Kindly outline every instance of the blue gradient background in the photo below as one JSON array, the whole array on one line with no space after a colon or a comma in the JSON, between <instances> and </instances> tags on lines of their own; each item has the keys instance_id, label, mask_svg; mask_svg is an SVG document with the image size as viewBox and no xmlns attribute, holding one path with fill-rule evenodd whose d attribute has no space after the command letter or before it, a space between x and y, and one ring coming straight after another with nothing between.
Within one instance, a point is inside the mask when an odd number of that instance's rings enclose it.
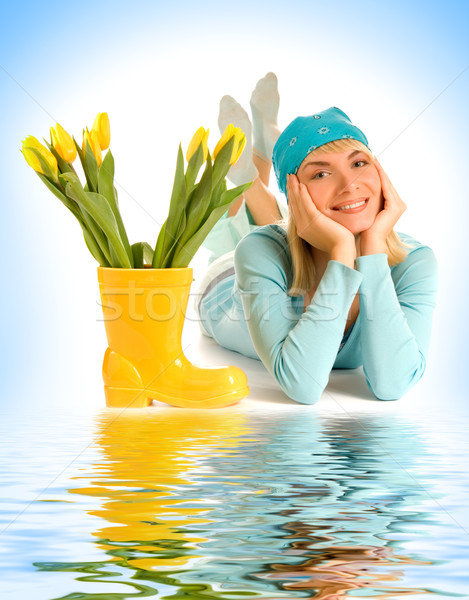
<instances>
[{"instance_id":1,"label":"blue gradient background","mask_svg":"<svg viewBox=\"0 0 469 600\"><path fill-rule=\"evenodd\" d=\"M187 144L197 126L210 126L212 147L217 139L218 100L225 94L232 94L247 108L254 83L270 69L278 75L281 99L279 126L284 127L293 117L337 105L367 134L370 144L408 208L395 229L408 233L435 249L440 268L440 287L427 372L418 386L428 402L464 410L468 388L465 339L467 335L467 154L469 84L468 7L466 2L402 1L321 2L292 0L285 2L141 2L129 2L35 3L20 3L2 8L0 44L0 94L3 140L0 148L3 190L0 212L2 270L1 319L1 365L2 387L0 408L102 406L101 363L106 345L96 278L96 264L86 248L78 224L26 164L18 149L25 135L45 136L56 120L79 138L83 125L91 126L98 110L110 114L120 203L131 241L146 240L153 245L167 211L178 143Z\"/></svg>"}]
</instances>

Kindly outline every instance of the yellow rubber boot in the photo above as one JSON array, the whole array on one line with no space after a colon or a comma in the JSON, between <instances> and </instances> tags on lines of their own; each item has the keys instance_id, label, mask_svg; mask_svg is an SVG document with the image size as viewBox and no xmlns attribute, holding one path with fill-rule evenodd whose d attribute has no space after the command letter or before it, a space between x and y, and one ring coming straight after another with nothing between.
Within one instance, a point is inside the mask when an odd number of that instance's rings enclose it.
<instances>
[{"instance_id":1,"label":"yellow rubber boot","mask_svg":"<svg viewBox=\"0 0 469 600\"><path fill-rule=\"evenodd\" d=\"M106 403L110 407L142 407L150 405L153 399L178 407L215 408L234 404L249 394L246 376L242 370L234 366L201 368L188 361L181 348L181 339L192 279L192 268L144 269L98 268L98 279L108 345L103 361L103 375Z\"/></svg>"}]
</instances>

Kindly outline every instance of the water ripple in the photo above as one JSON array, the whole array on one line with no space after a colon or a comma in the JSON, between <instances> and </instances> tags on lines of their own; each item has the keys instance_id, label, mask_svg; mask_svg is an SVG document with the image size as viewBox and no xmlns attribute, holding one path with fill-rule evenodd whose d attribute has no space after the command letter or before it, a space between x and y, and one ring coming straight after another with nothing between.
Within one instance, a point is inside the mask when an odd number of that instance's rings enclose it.
<instances>
[{"instance_id":1,"label":"water ripple","mask_svg":"<svg viewBox=\"0 0 469 600\"><path fill-rule=\"evenodd\" d=\"M2 591L10 599L58 600L148 597L173 599L240 598L288 599L303 598L334 600L348 597L395 598L405 595L419 598L464 597L469 584L467 565L468 548L467 495L467 420L427 414L425 420L396 415L334 414L294 412L280 415L231 411L148 410L118 414L112 411L71 419L64 414L29 420L10 416L2 421L1 449L0 544Z\"/></svg>"}]
</instances>

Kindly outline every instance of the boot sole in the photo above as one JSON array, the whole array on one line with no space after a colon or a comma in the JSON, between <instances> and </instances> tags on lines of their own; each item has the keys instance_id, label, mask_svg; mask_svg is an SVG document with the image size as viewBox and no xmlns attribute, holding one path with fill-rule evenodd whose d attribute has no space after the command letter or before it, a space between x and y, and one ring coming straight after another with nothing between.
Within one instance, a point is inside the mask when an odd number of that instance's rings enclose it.
<instances>
[{"instance_id":1,"label":"boot sole","mask_svg":"<svg viewBox=\"0 0 469 600\"><path fill-rule=\"evenodd\" d=\"M105 398L107 407L136 408L142 408L150 406L153 400L165 403L171 406L187 408L215 408L229 406L235 404L243 398L249 395L249 387L208 399L196 401L170 396L157 392L146 390L127 388L117 388L104 386Z\"/></svg>"}]
</instances>

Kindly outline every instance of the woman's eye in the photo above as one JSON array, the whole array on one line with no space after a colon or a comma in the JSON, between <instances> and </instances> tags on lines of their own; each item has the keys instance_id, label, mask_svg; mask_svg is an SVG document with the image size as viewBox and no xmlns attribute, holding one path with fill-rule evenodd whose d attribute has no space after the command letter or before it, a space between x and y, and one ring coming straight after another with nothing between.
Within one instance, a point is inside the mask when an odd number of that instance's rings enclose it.
<instances>
[{"instance_id":1,"label":"woman's eye","mask_svg":"<svg viewBox=\"0 0 469 600\"><path fill-rule=\"evenodd\" d=\"M319 175L326 173L326 171L323 171L319 172L313 176L313 179L321 179L324 177L319 177Z\"/></svg>"},{"instance_id":2,"label":"woman's eye","mask_svg":"<svg viewBox=\"0 0 469 600\"><path fill-rule=\"evenodd\" d=\"M327 172L326 171L322 171L317 173L311 178L314 179L322 179L325 178L320 175L327 174ZM364 160L358 160L360 161L356 161L352 164L357 165L359 165L364 166L368 164L368 162Z\"/></svg>"}]
</instances>

